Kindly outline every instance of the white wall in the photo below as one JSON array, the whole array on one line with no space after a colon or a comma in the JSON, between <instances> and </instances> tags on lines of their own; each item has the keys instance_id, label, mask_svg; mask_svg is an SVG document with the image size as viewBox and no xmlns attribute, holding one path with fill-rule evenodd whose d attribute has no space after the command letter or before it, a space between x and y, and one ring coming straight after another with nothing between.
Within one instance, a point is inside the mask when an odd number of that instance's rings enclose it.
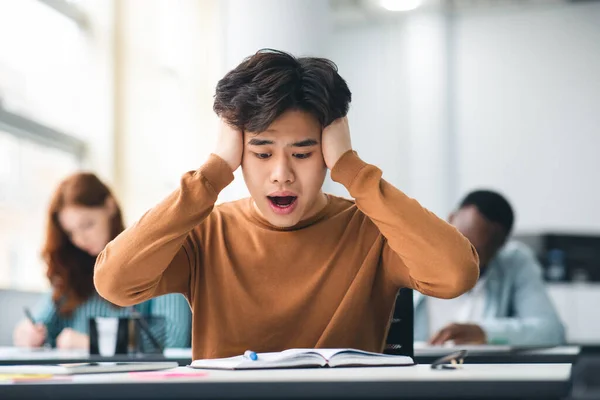
<instances>
[{"instance_id":1,"label":"white wall","mask_svg":"<svg viewBox=\"0 0 600 400\"><path fill-rule=\"evenodd\" d=\"M600 169L600 15L600 3L592 3L506 12L466 14L456 20L456 116L459 154L458 177L460 192L483 186L499 189L509 196L518 212L517 230L526 231L548 230L587 231L600 231L600 187L595 176Z\"/></svg>"},{"instance_id":2,"label":"white wall","mask_svg":"<svg viewBox=\"0 0 600 400\"><path fill-rule=\"evenodd\" d=\"M385 178L410 196L416 198L423 206L445 218L451 208L450 194L454 185L453 153L447 150L453 148L448 99L449 82L447 65L449 57L447 44L448 22L443 15L421 12L410 17L376 25L367 25L357 28L337 29L332 38L330 55L340 68L340 74L346 79L354 95L349 115L353 145L363 159L382 168ZM325 188L336 193L346 193L337 185Z\"/></svg>"},{"instance_id":3,"label":"white wall","mask_svg":"<svg viewBox=\"0 0 600 400\"><path fill-rule=\"evenodd\" d=\"M352 93L352 102L350 107L349 118L353 146L363 159L378 166L383 170L384 178L400 188L407 188L410 178L409 172L408 149L409 143L407 133L408 122L407 85L407 69L403 53L399 51L403 38L403 30L401 26L391 25L382 25L338 30L332 33L329 56L338 65L340 74L347 82ZM348 195L341 185L328 182L326 188L328 192L340 195Z\"/></svg>"},{"instance_id":4,"label":"white wall","mask_svg":"<svg viewBox=\"0 0 600 400\"><path fill-rule=\"evenodd\" d=\"M74 111L82 113L78 123L79 127L77 131L84 132L84 138L87 142L87 158L85 167L95 172L103 179L111 183L114 179L114 112L113 102L114 96L114 76L113 72L114 60L114 2L88 2L81 5L88 14L90 27L87 50L87 62L85 66L89 74L85 81L86 97L77 99L81 103Z\"/></svg>"},{"instance_id":5,"label":"white wall","mask_svg":"<svg viewBox=\"0 0 600 400\"><path fill-rule=\"evenodd\" d=\"M187 171L196 169L204 163L213 149L216 139L217 119L212 111L212 96L220 72L222 55L219 43L220 22L218 6L214 0L175 1L153 0L131 0L126 2L117 2L118 28L116 82L117 99L115 128L116 176L117 195L123 207L127 224L131 224L178 186L180 177Z\"/></svg>"},{"instance_id":6,"label":"white wall","mask_svg":"<svg viewBox=\"0 0 600 400\"><path fill-rule=\"evenodd\" d=\"M553 283L547 285L549 295L554 304L559 315L566 329L567 342L584 344L587 343L596 344L600 343L600 322L597 309L594 305L600 303L600 285L597 283L590 284L586 283L562 284Z\"/></svg>"},{"instance_id":7,"label":"white wall","mask_svg":"<svg viewBox=\"0 0 600 400\"><path fill-rule=\"evenodd\" d=\"M410 14L396 21L350 28L338 28L332 36L330 55L338 64L354 95L350 115L353 143L363 158L381 167L387 179L443 217L467 191L483 186L503 191L510 199L518 212L516 230L523 232L548 230L600 232L600 186L595 183L593 175L600 167L600 75L600 3L523 7L495 8L488 11L466 11L454 18L448 58L450 62L450 99L447 129L443 129L444 110L431 99L415 113L415 107L422 93L414 79L427 79L414 74L415 43L425 53L432 50L410 38L417 19L423 19L423 13ZM449 158L449 169L447 175L434 169L444 169L444 162L428 167L436 159L432 154ZM433 126L448 137L425 140ZM442 65L446 60L442 54L427 55ZM439 71L432 71L431 82L440 80ZM425 118L436 119L443 124L429 123ZM445 96L442 79L439 97Z\"/></svg>"}]
</instances>

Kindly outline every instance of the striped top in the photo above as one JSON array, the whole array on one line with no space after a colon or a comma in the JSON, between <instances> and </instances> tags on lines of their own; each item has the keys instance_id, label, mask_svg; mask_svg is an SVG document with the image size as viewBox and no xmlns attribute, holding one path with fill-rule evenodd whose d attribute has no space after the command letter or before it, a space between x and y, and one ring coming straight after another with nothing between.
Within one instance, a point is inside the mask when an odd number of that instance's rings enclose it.
<instances>
[{"instance_id":1,"label":"striped top","mask_svg":"<svg viewBox=\"0 0 600 400\"><path fill-rule=\"evenodd\" d=\"M36 322L42 323L46 326L48 333L48 341L54 348L58 336L64 328L70 328L81 333L89 334L89 319L95 317L129 317L132 309L118 307L106 301L97 294L95 294L75 309L73 313L67 317L60 315L53 301L50 292L38 302L33 314ZM162 336L166 335L164 342L165 347L188 348L191 344L191 314L189 304L182 294L169 294L142 303L132 307L144 317L165 317L165 330Z\"/></svg>"}]
</instances>

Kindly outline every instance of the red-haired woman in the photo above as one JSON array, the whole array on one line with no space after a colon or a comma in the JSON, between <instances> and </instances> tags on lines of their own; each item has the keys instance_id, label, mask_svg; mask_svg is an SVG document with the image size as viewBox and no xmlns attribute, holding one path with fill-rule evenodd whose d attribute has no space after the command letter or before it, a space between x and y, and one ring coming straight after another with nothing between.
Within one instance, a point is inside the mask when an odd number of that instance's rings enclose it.
<instances>
[{"instance_id":1,"label":"red-haired woman","mask_svg":"<svg viewBox=\"0 0 600 400\"><path fill-rule=\"evenodd\" d=\"M42 300L33 314L36 324L24 319L14 330L13 338L15 346L38 347L47 343L58 348L69 349L78 348L87 349L89 345L88 327L90 317L123 317L132 315L132 309L118 307L101 298L96 292L93 282L93 274L96 257L108 243L124 230L120 208L107 186L92 173L78 173L67 178L58 187L50 203L46 235L42 255L48 267L47 274L53 292ZM163 296L135 306L134 310L145 316L163 316L166 323L166 335L162 343L167 347L190 347L191 318L189 305L181 294Z\"/></svg>"}]
</instances>

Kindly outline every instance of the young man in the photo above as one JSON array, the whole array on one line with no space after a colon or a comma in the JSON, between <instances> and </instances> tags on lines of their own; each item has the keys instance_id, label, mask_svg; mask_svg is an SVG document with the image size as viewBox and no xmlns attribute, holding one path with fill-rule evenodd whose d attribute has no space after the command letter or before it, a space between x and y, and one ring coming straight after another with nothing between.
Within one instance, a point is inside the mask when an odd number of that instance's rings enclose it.
<instances>
[{"instance_id":1,"label":"young man","mask_svg":"<svg viewBox=\"0 0 600 400\"><path fill-rule=\"evenodd\" d=\"M260 51L230 72L217 84L214 108L222 120L216 151L200 169L185 174L178 189L107 246L96 263L95 282L100 294L117 305L131 305L165 293L184 293L193 309L193 359L233 356L250 349L258 352L277 351L295 347L348 347L382 352L398 288L410 287L432 296L452 298L470 289L478 279L478 256L469 242L455 229L381 178L381 170L362 161L352 149L346 113L352 96L332 61L316 58L295 58L279 51ZM233 173L240 165L251 197L214 207L217 196L233 179ZM328 167L334 180L346 186L355 202L325 194L321 190Z\"/></svg>"},{"instance_id":2,"label":"young man","mask_svg":"<svg viewBox=\"0 0 600 400\"><path fill-rule=\"evenodd\" d=\"M542 279L541 268L531 250L518 242L507 242L515 219L512 208L506 199L496 192L482 190L469 193L449 220L476 248L480 257L481 277L473 290L455 299L447 300L427 298L419 294L415 295L415 341L429 340L431 344L440 345L452 340L455 344L473 344L496 343L516 345L558 345L564 343L565 335L563 326L548 296Z\"/></svg>"}]
</instances>

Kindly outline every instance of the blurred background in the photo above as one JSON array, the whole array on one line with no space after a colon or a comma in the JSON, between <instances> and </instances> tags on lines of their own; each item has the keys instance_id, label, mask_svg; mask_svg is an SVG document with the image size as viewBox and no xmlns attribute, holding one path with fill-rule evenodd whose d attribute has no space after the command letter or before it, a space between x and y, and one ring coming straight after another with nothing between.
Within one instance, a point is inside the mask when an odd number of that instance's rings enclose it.
<instances>
[{"instance_id":1,"label":"blurred background","mask_svg":"<svg viewBox=\"0 0 600 400\"><path fill-rule=\"evenodd\" d=\"M176 187L181 174L200 166L213 149L217 120L211 108L216 81L242 60L260 48L270 47L301 55L325 56L336 62L354 95L349 116L353 143L362 158L381 167L386 179L444 219L466 192L478 188L494 188L508 197L516 211L516 237L534 247L545 269L550 293L566 325L569 342L600 342L600 313L593 308L600 301L600 187L596 180L600 159L600 1L582 0L53 0L0 0L0 304L26 298L48 289L45 268L39 256L49 198L60 179L80 169L96 172L115 192L129 224ZM221 195L220 202L248 195L240 175ZM344 189L327 180L326 191L344 195Z\"/></svg>"}]
</instances>

